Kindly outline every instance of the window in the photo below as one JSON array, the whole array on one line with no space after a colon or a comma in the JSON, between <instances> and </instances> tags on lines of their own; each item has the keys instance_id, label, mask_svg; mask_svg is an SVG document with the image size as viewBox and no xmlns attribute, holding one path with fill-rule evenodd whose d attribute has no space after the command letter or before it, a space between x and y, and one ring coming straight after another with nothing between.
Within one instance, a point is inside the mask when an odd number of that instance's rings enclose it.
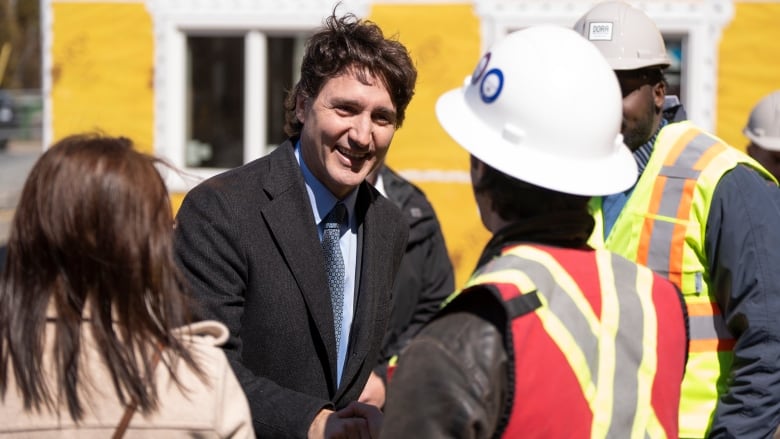
<instances>
[{"instance_id":1,"label":"window","mask_svg":"<svg viewBox=\"0 0 780 439\"><path fill-rule=\"evenodd\" d=\"M183 170L183 174L169 173L166 177L169 190L186 191L202 179L265 155L286 138L284 131L284 100L289 89L296 83L305 40L332 13L333 3L320 0L227 2L220 0L145 0L153 19L155 32L155 153L166 158L176 167ZM366 16L369 2L362 0L348 0L341 3L339 13L351 12L358 16Z\"/></svg>"},{"instance_id":2,"label":"window","mask_svg":"<svg viewBox=\"0 0 780 439\"><path fill-rule=\"evenodd\" d=\"M284 103L288 91L297 83L305 40L303 36L297 37L269 37L267 95L268 99L267 124L267 151L285 140L287 136L284 131L285 118Z\"/></svg>"},{"instance_id":3,"label":"window","mask_svg":"<svg viewBox=\"0 0 780 439\"><path fill-rule=\"evenodd\" d=\"M685 102L683 74L684 69L685 51L684 36L664 35L664 37L667 53L671 61L670 65L665 71L665 75L668 85L666 94L678 96L682 102Z\"/></svg>"},{"instance_id":4,"label":"window","mask_svg":"<svg viewBox=\"0 0 780 439\"><path fill-rule=\"evenodd\" d=\"M204 36L196 34L187 36L186 150L185 159L187 168L230 168L239 166L252 158L252 149L245 151L245 124L264 127L266 132L259 132L262 139L261 154L268 152L287 138L284 129L285 118L284 103L287 93L297 80L305 36L278 36L265 38L267 45L266 56L260 61L264 68L266 102L260 112L265 115L265 122L245 117L246 82L260 81L260 78L246 78L245 36Z\"/></svg>"},{"instance_id":5,"label":"window","mask_svg":"<svg viewBox=\"0 0 780 439\"><path fill-rule=\"evenodd\" d=\"M239 166L243 163L244 111L244 42L242 37L220 37L188 36L187 41L188 51L187 74L187 85L186 166L191 167L203 167L226 168Z\"/></svg>"}]
</instances>

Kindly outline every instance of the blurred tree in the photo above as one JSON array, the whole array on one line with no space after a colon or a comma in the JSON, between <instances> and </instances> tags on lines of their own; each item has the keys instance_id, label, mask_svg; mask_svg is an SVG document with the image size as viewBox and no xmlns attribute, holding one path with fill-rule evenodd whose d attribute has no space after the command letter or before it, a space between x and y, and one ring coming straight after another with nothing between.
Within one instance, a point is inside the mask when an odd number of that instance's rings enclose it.
<instances>
[{"instance_id":1,"label":"blurred tree","mask_svg":"<svg viewBox=\"0 0 780 439\"><path fill-rule=\"evenodd\" d=\"M0 88L13 89L41 89L41 41L40 18L40 1L32 0L0 0L0 49L5 42L10 49L10 55L4 71L0 71Z\"/></svg>"}]
</instances>

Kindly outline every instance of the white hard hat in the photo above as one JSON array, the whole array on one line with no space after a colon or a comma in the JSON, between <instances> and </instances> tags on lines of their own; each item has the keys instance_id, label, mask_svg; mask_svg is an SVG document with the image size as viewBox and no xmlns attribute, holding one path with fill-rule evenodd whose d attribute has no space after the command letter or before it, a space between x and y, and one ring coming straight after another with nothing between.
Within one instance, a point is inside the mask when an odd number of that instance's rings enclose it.
<instances>
[{"instance_id":1,"label":"white hard hat","mask_svg":"<svg viewBox=\"0 0 780 439\"><path fill-rule=\"evenodd\" d=\"M672 63L668 56L663 38L655 23L642 11L622 1L607 1L596 5L578 20L574 25L574 29L590 41L595 44L610 64L613 70L632 70L650 67L666 68Z\"/></svg>"},{"instance_id":2,"label":"white hard hat","mask_svg":"<svg viewBox=\"0 0 780 439\"><path fill-rule=\"evenodd\" d=\"M620 133L622 117L622 97L616 76L596 48L571 29L550 25L539 25L510 33L485 54L463 87L445 93L437 101L436 114L445 131L458 143L478 159L509 176L555 191L579 195L594 196L620 192L632 186L637 178L637 166Z\"/></svg>"},{"instance_id":3,"label":"white hard hat","mask_svg":"<svg viewBox=\"0 0 780 439\"><path fill-rule=\"evenodd\" d=\"M780 151L780 89L766 96L759 101L753 109L750 115L746 126L744 127L743 132L753 143L765 149L775 151Z\"/></svg>"}]
</instances>

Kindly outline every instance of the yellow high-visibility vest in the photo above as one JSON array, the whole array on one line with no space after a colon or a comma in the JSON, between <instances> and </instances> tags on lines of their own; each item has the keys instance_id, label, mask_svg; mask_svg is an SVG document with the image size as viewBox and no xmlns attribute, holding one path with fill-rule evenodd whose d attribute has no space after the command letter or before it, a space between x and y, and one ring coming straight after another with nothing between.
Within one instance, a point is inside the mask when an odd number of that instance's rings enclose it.
<instances>
[{"instance_id":1,"label":"yellow high-visibility vest","mask_svg":"<svg viewBox=\"0 0 780 439\"><path fill-rule=\"evenodd\" d=\"M675 283L682 291L687 305L690 325L690 350L682 392L680 420L680 437L704 438L710 429L719 395L726 393L728 373L731 367L735 340L728 330L711 286L705 247L706 223L715 187L724 174L740 164L748 165L770 180L775 181L771 174L754 160L689 122L668 124L659 132L648 164L605 241L600 197L590 201L596 224L590 243L595 248L605 248L646 266Z\"/></svg>"}]
</instances>

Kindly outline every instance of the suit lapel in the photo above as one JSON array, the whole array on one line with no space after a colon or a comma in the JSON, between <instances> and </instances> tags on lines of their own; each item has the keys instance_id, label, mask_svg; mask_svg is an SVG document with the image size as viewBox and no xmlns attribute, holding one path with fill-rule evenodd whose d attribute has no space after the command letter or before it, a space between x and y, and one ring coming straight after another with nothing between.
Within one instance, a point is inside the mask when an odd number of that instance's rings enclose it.
<instances>
[{"instance_id":1,"label":"suit lapel","mask_svg":"<svg viewBox=\"0 0 780 439\"><path fill-rule=\"evenodd\" d=\"M293 153L293 146L287 142L273 151L268 170L271 176L265 183L265 190L269 193L272 200L263 208L261 212L303 296L310 314L325 347L333 379L335 380L337 352L331 300L326 287L327 283L322 252L311 206L306 191L302 175Z\"/></svg>"}]
</instances>

